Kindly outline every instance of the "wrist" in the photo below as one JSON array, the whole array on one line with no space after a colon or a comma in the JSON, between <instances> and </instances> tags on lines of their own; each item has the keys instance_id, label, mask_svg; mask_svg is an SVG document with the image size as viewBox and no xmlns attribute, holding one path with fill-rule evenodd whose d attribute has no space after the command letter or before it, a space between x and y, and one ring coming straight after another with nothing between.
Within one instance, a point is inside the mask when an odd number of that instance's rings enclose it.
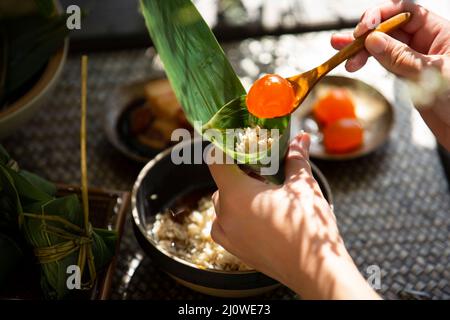
<instances>
[{"instance_id":1,"label":"wrist","mask_svg":"<svg viewBox=\"0 0 450 320\"><path fill-rule=\"evenodd\" d=\"M327 299L361 300L374 299L380 299L379 295L373 290L360 272L347 251L346 252L346 256L333 256L329 258L328 265L329 267L324 270L328 273L327 277L334 285L329 287L329 291L323 292L328 295Z\"/></svg>"},{"instance_id":2,"label":"wrist","mask_svg":"<svg viewBox=\"0 0 450 320\"><path fill-rule=\"evenodd\" d=\"M378 295L369 285L360 273L343 244L334 250L330 250L327 252L316 255L310 259L309 266L305 267L298 272L298 277L291 277L292 281L287 281L287 285L297 293L302 299L342 299L346 300L361 299L380 299Z\"/></svg>"}]
</instances>

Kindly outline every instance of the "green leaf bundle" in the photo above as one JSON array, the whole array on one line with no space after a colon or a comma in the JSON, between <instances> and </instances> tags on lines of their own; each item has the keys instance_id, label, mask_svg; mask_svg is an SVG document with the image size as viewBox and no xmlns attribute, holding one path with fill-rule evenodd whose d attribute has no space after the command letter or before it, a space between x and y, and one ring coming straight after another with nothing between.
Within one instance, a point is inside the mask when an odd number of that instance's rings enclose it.
<instances>
[{"instance_id":1,"label":"green leaf bundle","mask_svg":"<svg viewBox=\"0 0 450 320\"><path fill-rule=\"evenodd\" d=\"M36 260L40 263L41 273L41 285L45 298L60 299L67 297L70 293L66 283L68 275L67 268L71 265L80 265L79 258L79 252L83 244L88 242L92 245L95 267L99 270L107 265L114 254L116 239L116 232L93 228L90 233L90 237L86 237L84 230L83 212L78 196L72 195L60 198L56 197L56 189L54 185L38 176L23 170L19 170L16 163L12 160L6 151L0 145L0 249L0 261L8 261L0 269L0 289L2 284L1 280L14 270L13 266L19 262L27 248L21 248L11 239L4 234L14 234L16 238L22 238L24 243L33 250Z\"/></svg>"}]
</instances>

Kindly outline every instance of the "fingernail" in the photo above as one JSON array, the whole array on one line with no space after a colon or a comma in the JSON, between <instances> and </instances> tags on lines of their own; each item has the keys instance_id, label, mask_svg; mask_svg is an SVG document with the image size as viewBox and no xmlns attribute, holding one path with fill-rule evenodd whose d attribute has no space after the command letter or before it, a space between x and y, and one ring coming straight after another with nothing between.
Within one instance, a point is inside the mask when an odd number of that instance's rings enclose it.
<instances>
[{"instance_id":1,"label":"fingernail","mask_svg":"<svg viewBox=\"0 0 450 320\"><path fill-rule=\"evenodd\" d=\"M367 38L365 42L366 48L370 53L375 54L380 54L384 52L385 52L388 43L387 40L383 34L379 32L372 32Z\"/></svg>"},{"instance_id":2,"label":"fingernail","mask_svg":"<svg viewBox=\"0 0 450 320\"><path fill-rule=\"evenodd\" d=\"M333 33L332 37L339 37L341 38L346 36L346 34L341 32L337 32Z\"/></svg>"},{"instance_id":3,"label":"fingernail","mask_svg":"<svg viewBox=\"0 0 450 320\"><path fill-rule=\"evenodd\" d=\"M303 129L299 131L292 141L294 141L299 144L301 144L301 142L305 133L305 132Z\"/></svg>"},{"instance_id":4,"label":"fingernail","mask_svg":"<svg viewBox=\"0 0 450 320\"><path fill-rule=\"evenodd\" d=\"M363 27L361 23L359 23L356 27L354 31L354 37L356 38L362 35L365 31L364 32Z\"/></svg>"},{"instance_id":5,"label":"fingernail","mask_svg":"<svg viewBox=\"0 0 450 320\"><path fill-rule=\"evenodd\" d=\"M309 135L305 133L305 134L302 135L302 138L300 142L301 146L304 150L309 150L310 144L310 140Z\"/></svg>"},{"instance_id":6,"label":"fingernail","mask_svg":"<svg viewBox=\"0 0 450 320\"><path fill-rule=\"evenodd\" d=\"M347 71L352 72L356 69L356 65L358 61L358 59L357 57L353 57L351 58L347 61L346 66Z\"/></svg>"}]
</instances>

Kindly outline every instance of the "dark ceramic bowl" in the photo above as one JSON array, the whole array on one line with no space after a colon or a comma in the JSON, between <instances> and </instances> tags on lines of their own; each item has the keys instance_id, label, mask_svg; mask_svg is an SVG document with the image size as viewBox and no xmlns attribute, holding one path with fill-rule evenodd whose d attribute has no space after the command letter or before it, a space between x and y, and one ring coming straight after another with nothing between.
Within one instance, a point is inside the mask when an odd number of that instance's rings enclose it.
<instances>
[{"instance_id":1,"label":"dark ceramic bowl","mask_svg":"<svg viewBox=\"0 0 450 320\"><path fill-rule=\"evenodd\" d=\"M195 140L181 143L160 153L142 169L133 188L132 197L132 211L135 235L142 248L161 269L183 285L200 292L211 295L225 297L243 297L252 296L266 292L278 286L278 282L259 272L253 270L249 271L238 271L232 272L201 268L192 263L188 262L177 257L160 247L157 241L147 233L148 226L154 222L154 216L159 212L172 206L176 200L190 193L197 191L217 189L206 164L187 164L175 165L171 159L171 152L173 148L186 147L191 148L191 152L195 148L204 148L210 143L199 140ZM321 172L312 164L314 175L328 201L332 204L331 192L327 182Z\"/></svg>"}]
</instances>

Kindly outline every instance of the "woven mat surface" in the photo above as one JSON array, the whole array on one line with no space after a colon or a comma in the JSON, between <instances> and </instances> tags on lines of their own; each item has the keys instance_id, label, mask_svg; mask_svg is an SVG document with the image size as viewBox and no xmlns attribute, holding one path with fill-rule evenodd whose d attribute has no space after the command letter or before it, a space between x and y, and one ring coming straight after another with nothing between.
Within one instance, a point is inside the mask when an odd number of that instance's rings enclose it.
<instances>
[{"instance_id":1,"label":"woven mat surface","mask_svg":"<svg viewBox=\"0 0 450 320\"><path fill-rule=\"evenodd\" d=\"M395 125L388 143L369 156L356 160L344 162L316 162L329 181L334 196L335 210L343 237L361 272L367 277L367 266L376 265L381 268L381 296L392 299L411 298L407 291L420 291L427 297L438 299L450 299L450 194L441 163L438 158L434 141L411 106L402 84L383 70L374 62L370 62L365 70L352 75L369 83L383 92L395 107ZM79 182L79 126L80 56L70 56L60 80L48 101L27 125L2 142L23 167L56 182L75 183ZM103 130L103 118L109 107L108 99L115 88L131 81L144 79L161 68L152 51L134 50L90 55L89 74L88 149L90 186L129 190L142 166L124 157L109 144ZM296 36L290 35L251 40L226 45L225 49L244 83L248 85L263 72L274 72L287 75L315 66L334 52L329 46L329 31ZM182 287L158 269L140 249L133 235L130 219L128 219L121 247L117 272L114 280L113 299L199 299L207 297ZM297 297L289 290L282 287L264 296L268 299L292 299ZM340 67L335 73L346 74Z\"/></svg>"}]
</instances>

